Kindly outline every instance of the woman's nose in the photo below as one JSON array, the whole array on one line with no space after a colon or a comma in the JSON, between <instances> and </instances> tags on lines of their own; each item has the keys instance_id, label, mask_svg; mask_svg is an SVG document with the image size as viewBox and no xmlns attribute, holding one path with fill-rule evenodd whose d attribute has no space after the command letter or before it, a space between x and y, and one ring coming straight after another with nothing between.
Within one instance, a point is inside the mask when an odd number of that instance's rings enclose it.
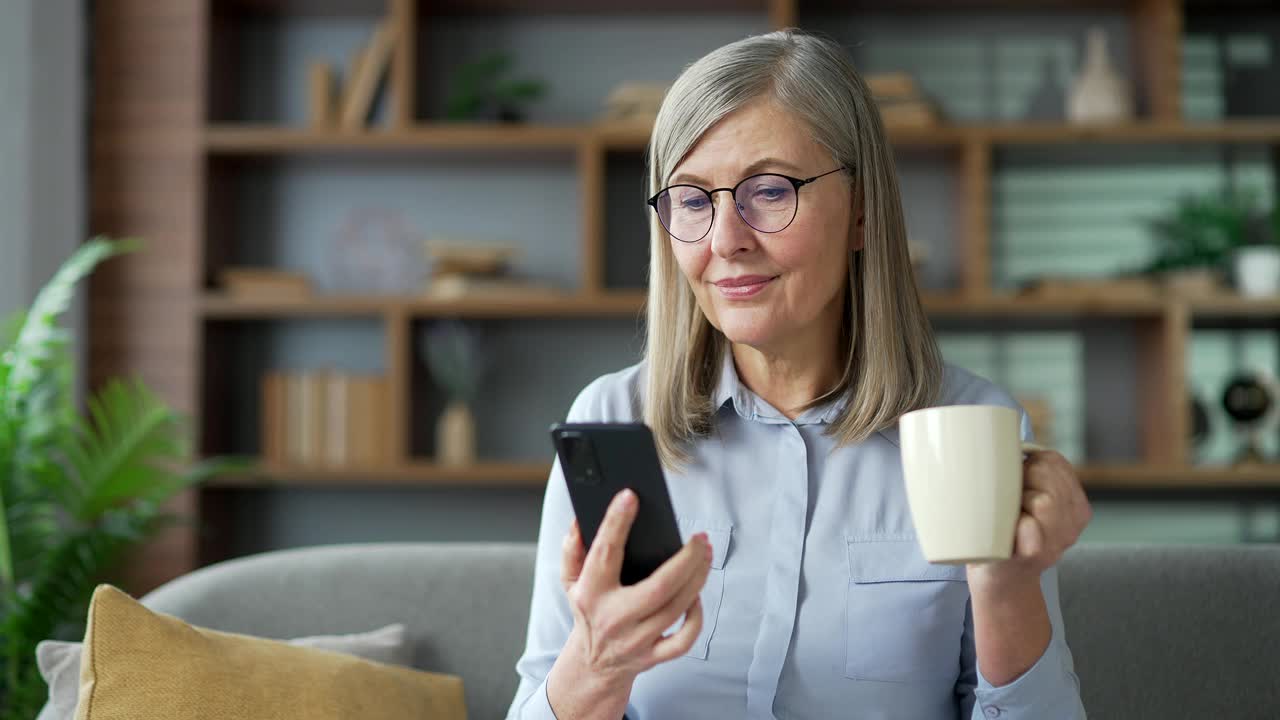
<instances>
[{"instance_id":1,"label":"woman's nose","mask_svg":"<svg viewBox=\"0 0 1280 720\"><path fill-rule=\"evenodd\" d=\"M715 199L721 203L716 209L715 218L710 233L710 242L712 251L719 256L726 258L756 246L755 230L747 224L740 214L735 204L735 200L728 192L716 194L722 196Z\"/></svg>"}]
</instances>

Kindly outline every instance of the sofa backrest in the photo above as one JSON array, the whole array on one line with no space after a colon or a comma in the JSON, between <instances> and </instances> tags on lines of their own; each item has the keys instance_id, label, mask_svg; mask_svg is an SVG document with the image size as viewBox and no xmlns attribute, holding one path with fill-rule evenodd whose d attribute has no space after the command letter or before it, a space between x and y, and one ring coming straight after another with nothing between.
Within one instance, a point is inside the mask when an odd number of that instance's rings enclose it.
<instances>
[{"instance_id":1,"label":"sofa backrest","mask_svg":"<svg viewBox=\"0 0 1280 720\"><path fill-rule=\"evenodd\" d=\"M306 635L361 632L395 622L405 623L415 647L415 666L421 669L453 673L463 677L470 720L503 719L518 684L514 666L524 645L532 585L533 544L384 544L323 546L261 554L210 566L170 582L144 598L145 605L203 627L281 639Z\"/></svg>"},{"instance_id":2,"label":"sofa backrest","mask_svg":"<svg viewBox=\"0 0 1280 720\"><path fill-rule=\"evenodd\" d=\"M1073 549L1060 566L1061 595L1069 645L1072 650L1090 718L1131 720L1203 717L1280 718L1280 546L1254 547L1084 546ZM212 628L278 638L325 633L360 632L393 622L406 623L416 646L415 666L463 676L471 720L502 719L518 684L513 667L524 645L534 557L532 544L375 544L319 547L262 554L209 567L169 583L143 599L148 606Z\"/></svg>"},{"instance_id":3,"label":"sofa backrest","mask_svg":"<svg viewBox=\"0 0 1280 720\"><path fill-rule=\"evenodd\" d=\"M1280 718L1280 546L1128 546L1082 545L1072 550L1059 566L1060 590L1068 643L1072 650L1087 712L1094 720L1158 718Z\"/></svg>"}]
</instances>

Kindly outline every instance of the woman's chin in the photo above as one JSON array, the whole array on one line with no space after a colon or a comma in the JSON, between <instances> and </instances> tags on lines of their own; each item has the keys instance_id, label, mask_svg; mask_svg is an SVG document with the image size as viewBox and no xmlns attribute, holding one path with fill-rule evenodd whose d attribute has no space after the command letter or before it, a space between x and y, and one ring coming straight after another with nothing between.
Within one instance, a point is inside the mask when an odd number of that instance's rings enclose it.
<instances>
[{"instance_id":1,"label":"woman's chin","mask_svg":"<svg viewBox=\"0 0 1280 720\"><path fill-rule=\"evenodd\" d=\"M720 321L720 330L730 342L755 347L761 347L771 345L777 334L777 329L774 323L754 321L748 318L732 317L738 313L731 311L729 317L721 316Z\"/></svg>"}]
</instances>

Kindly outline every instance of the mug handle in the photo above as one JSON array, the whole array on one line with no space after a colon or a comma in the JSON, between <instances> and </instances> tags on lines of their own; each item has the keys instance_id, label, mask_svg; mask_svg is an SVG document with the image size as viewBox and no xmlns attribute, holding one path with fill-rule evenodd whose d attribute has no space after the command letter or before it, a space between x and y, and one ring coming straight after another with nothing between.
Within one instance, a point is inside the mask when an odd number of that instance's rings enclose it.
<instances>
[{"instance_id":1,"label":"mug handle","mask_svg":"<svg viewBox=\"0 0 1280 720\"><path fill-rule=\"evenodd\" d=\"M1032 442L1022 442L1020 445L1023 453L1026 454L1034 452L1049 452L1054 450L1052 448Z\"/></svg>"}]
</instances>

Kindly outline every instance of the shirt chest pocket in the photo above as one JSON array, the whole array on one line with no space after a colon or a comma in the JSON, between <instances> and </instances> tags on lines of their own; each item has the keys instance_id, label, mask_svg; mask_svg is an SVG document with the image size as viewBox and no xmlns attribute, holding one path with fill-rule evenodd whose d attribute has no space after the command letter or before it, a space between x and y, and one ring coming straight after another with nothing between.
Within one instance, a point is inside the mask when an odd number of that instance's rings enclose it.
<instances>
[{"instance_id":1,"label":"shirt chest pocket","mask_svg":"<svg viewBox=\"0 0 1280 720\"><path fill-rule=\"evenodd\" d=\"M723 598L724 582L724 568L731 540L732 526L726 523L715 527L709 527L695 520L686 520L682 518L679 523L682 538L686 543L696 532L706 532L712 547L712 560L707 579L700 593L703 616L702 627L697 638L684 656L704 660L708 657L710 641L714 633ZM664 632L670 635L683 625L683 617Z\"/></svg>"},{"instance_id":2,"label":"shirt chest pocket","mask_svg":"<svg viewBox=\"0 0 1280 720\"><path fill-rule=\"evenodd\" d=\"M847 546L849 567L845 619L846 659L845 676L856 680L904 683L954 681L960 671L963 633L969 595L964 566L934 565L923 559L916 540L866 541L848 539Z\"/></svg>"}]
</instances>

